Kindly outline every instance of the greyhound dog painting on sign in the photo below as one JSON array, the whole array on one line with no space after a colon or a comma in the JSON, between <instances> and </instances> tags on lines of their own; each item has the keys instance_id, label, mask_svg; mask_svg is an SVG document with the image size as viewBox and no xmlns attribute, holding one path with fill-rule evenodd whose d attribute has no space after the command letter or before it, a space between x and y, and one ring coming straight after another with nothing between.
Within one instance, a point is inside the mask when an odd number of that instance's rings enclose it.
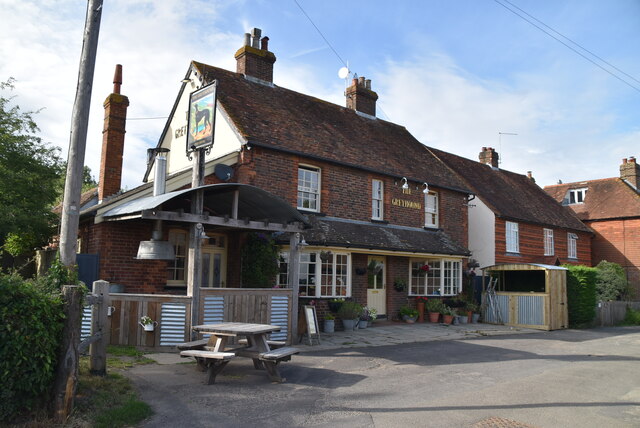
<instances>
[{"instance_id":1,"label":"greyhound dog painting on sign","mask_svg":"<svg viewBox=\"0 0 640 428\"><path fill-rule=\"evenodd\" d=\"M188 124L187 153L202 148L208 148L213 145L216 103L216 88L217 80L212 83L194 92L190 96Z\"/></svg>"}]
</instances>

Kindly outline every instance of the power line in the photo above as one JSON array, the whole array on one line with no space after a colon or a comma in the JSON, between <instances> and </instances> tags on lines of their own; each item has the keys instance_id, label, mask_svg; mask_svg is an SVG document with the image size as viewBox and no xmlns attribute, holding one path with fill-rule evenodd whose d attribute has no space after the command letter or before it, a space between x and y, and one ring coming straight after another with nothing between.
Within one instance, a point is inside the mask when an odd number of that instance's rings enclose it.
<instances>
[{"instance_id":1,"label":"power line","mask_svg":"<svg viewBox=\"0 0 640 428\"><path fill-rule=\"evenodd\" d=\"M141 118L127 118L127 120L153 120L162 119L166 119L169 117L149 117L145 118L143 117Z\"/></svg>"},{"instance_id":2,"label":"power line","mask_svg":"<svg viewBox=\"0 0 640 428\"><path fill-rule=\"evenodd\" d=\"M585 59L612 76L640 93L640 87L635 86L609 70L576 49L558 38L538 25L512 9L498 0L493 0L495 2L522 19L554 39ZM535 18L531 17L546 27L583 49L587 52L609 65L613 68L630 77L637 82L638 80L619 70L618 69L589 51L583 48L578 44L567 38L560 33L554 30L550 27ZM530 16L529 14L523 11L523 12Z\"/></svg>"},{"instance_id":3,"label":"power line","mask_svg":"<svg viewBox=\"0 0 640 428\"><path fill-rule=\"evenodd\" d=\"M340 61L345 67L347 67L347 63L342 59L338 53L329 42L320 30L309 16L298 2L297 0L293 0L305 16L314 27L323 39L325 42L334 53Z\"/></svg>"}]
</instances>

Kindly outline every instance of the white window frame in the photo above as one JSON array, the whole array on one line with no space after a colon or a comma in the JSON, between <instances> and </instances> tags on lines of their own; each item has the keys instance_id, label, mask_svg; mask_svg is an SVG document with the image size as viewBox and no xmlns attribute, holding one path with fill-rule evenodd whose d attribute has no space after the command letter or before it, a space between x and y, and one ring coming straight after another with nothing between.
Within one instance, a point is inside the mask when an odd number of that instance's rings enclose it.
<instances>
[{"instance_id":1,"label":"white window frame","mask_svg":"<svg viewBox=\"0 0 640 428\"><path fill-rule=\"evenodd\" d=\"M424 201L424 205L425 227L435 228L439 227L438 202L438 194L435 192L428 192L425 196Z\"/></svg>"},{"instance_id":2,"label":"white window frame","mask_svg":"<svg viewBox=\"0 0 640 428\"><path fill-rule=\"evenodd\" d=\"M321 250L304 251L299 253L300 260L299 267L299 285L301 292L300 297L322 298L341 297L351 297L352 291L352 270L351 253L331 251L331 258L330 262L323 262L320 257ZM279 260L280 272L278 275L278 287L285 288L289 287L288 280L289 272L288 251L282 251ZM322 288L331 287L331 294L322 294ZM323 273L323 264L330 269L330 273ZM338 265L343 266L343 271L341 275L338 271ZM313 295L309 291L309 286L314 288ZM325 285L323 283L329 274L329 279ZM344 288L344 294L336 291ZM346 280L346 284L338 284ZM344 263L337 263L340 261Z\"/></svg>"},{"instance_id":3,"label":"white window frame","mask_svg":"<svg viewBox=\"0 0 640 428\"><path fill-rule=\"evenodd\" d=\"M508 253L519 253L519 224L515 222L505 221L505 229L506 251Z\"/></svg>"},{"instance_id":4,"label":"white window frame","mask_svg":"<svg viewBox=\"0 0 640 428\"><path fill-rule=\"evenodd\" d=\"M547 256L552 256L555 254L554 243L554 231L551 229L544 228L543 230L544 242L544 255Z\"/></svg>"},{"instance_id":5,"label":"white window frame","mask_svg":"<svg viewBox=\"0 0 640 428\"><path fill-rule=\"evenodd\" d=\"M567 257L570 259L577 259L577 244L578 236L574 233L569 232L567 235Z\"/></svg>"},{"instance_id":6,"label":"white window frame","mask_svg":"<svg viewBox=\"0 0 640 428\"><path fill-rule=\"evenodd\" d=\"M581 188L577 189L569 189L567 195L568 204L570 205L577 204L583 204L585 200L587 191L587 188Z\"/></svg>"},{"instance_id":7,"label":"white window frame","mask_svg":"<svg viewBox=\"0 0 640 428\"><path fill-rule=\"evenodd\" d=\"M297 198L297 209L316 212L320 212L321 180L321 169L310 165L298 165ZM313 188L313 180L304 176L306 175L311 176L314 174L317 176L316 181L318 187ZM310 206L304 206L306 202ZM312 185L305 185L308 183ZM301 173L304 175L301 177Z\"/></svg>"},{"instance_id":8,"label":"white window frame","mask_svg":"<svg viewBox=\"0 0 640 428\"><path fill-rule=\"evenodd\" d=\"M169 229L168 241L174 246L176 260L169 261L167 267L168 273L173 272L172 277L175 279L167 279L167 286L186 286L187 284L188 249L189 241L188 243L189 236L188 231L181 229ZM184 236L184 249L182 252L176 244L178 236ZM176 279L178 271L183 271L184 280ZM179 267L181 260L183 262L182 267Z\"/></svg>"},{"instance_id":9,"label":"white window frame","mask_svg":"<svg viewBox=\"0 0 640 428\"><path fill-rule=\"evenodd\" d=\"M462 260L458 259L441 258L435 259L411 259L409 265L409 296L453 296L462 292ZM431 269L427 272L419 270L422 265L429 265Z\"/></svg>"},{"instance_id":10,"label":"white window frame","mask_svg":"<svg viewBox=\"0 0 640 428\"><path fill-rule=\"evenodd\" d=\"M372 179L372 220L383 220L384 216L384 184L382 180Z\"/></svg>"}]
</instances>

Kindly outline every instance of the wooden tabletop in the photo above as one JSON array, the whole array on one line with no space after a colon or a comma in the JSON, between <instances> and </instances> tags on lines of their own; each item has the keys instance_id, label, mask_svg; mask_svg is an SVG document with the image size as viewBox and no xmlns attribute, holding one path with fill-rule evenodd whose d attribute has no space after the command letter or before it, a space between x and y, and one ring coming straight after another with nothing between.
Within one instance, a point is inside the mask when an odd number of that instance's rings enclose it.
<instances>
[{"instance_id":1,"label":"wooden tabletop","mask_svg":"<svg viewBox=\"0 0 640 428\"><path fill-rule=\"evenodd\" d=\"M273 325L263 324L241 323L234 322L230 323L208 324L194 326L193 331L204 333L236 335L243 335L262 334L276 332L280 331L282 327Z\"/></svg>"}]
</instances>

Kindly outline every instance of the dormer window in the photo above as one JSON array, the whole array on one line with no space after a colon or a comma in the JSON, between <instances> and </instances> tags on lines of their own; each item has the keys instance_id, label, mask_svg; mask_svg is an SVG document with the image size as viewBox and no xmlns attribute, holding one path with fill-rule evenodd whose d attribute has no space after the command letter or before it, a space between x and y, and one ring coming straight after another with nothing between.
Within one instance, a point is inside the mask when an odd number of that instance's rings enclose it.
<instances>
[{"instance_id":1,"label":"dormer window","mask_svg":"<svg viewBox=\"0 0 640 428\"><path fill-rule=\"evenodd\" d=\"M570 189L567 196L568 202L570 205L575 204L580 204L584 203L584 202L586 195L587 188L582 188L580 189Z\"/></svg>"}]
</instances>

